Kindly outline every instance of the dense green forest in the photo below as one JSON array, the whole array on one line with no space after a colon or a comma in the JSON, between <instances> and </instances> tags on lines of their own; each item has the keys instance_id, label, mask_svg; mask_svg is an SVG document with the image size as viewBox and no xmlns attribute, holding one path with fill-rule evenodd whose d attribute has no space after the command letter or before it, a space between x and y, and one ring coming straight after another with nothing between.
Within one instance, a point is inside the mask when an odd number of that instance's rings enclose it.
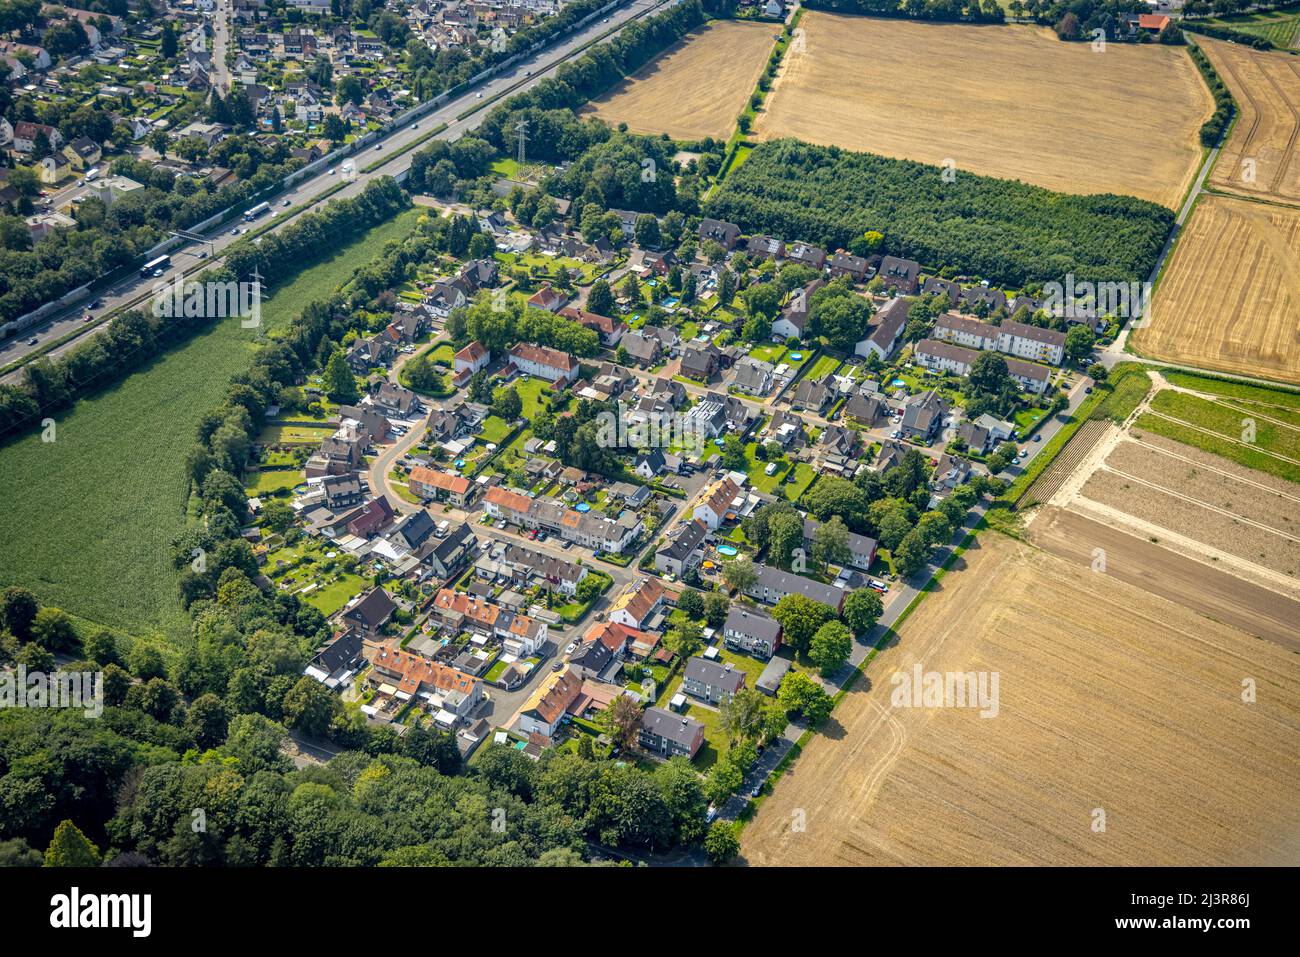
<instances>
[{"instance_id":1,"label":"dense green forest","mask_svg":"<svg viewBox=\"0 0 1300 957\"><path fill-rule=\"evenodd\" d=\"M737 223L743 230L818 243L833 249L843 247L870 229L884 234L883 250L937 270L947 267L1014 288L1072 275L1078 280L1129 282L1147 278L1175 217L1163 207L1131 197L1113 195L1071 196L1020 183L964 173L945 183L940 167L786 140L760 144L705 205L705 215Z\"/></svg>"}]
</instances>

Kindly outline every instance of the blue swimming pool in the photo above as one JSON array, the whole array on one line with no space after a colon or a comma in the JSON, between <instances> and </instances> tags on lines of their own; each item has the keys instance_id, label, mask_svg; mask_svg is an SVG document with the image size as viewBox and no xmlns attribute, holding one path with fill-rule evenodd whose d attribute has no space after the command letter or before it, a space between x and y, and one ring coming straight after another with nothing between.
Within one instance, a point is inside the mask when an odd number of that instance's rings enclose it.
<instances>
[{"instance_id":1,"label":"blue swimming pool","mask_svg":"<svg viewBox=\"0 0 1300 957\"><path fill-rule=\"evenodd\" d=\"M717 548L718 554L726 556L734 556L738 554L738 550L736 547L728 545L719 545Z\"/></svg>"}]
</instances>

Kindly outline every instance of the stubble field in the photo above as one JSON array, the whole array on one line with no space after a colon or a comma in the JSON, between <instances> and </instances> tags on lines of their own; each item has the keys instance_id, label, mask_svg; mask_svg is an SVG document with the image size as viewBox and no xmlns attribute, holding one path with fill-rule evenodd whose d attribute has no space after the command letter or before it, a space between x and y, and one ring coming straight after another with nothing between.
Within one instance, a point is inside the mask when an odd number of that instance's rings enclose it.
<instances>
[{"instance_id":1,"label":"stubble field","mask_svg":"<svg viewBox=\"0 0 1300 957\"><path fill-rule=\"evenodd\" d=\"M1156 291L1149 316L1133 332L1130 341L1139 352L1160 359L1204 368L1288 382L1300 382L1300 267L1300 209L1262 204L1218 195L1203 195L1183 233Z\"/></svg>"},{"instance_id":2,"label":"stubble field","mask_svg":"<svg viewBox=\"0 0 1300 957\"><path fill-rule=\"evenodd\" d=\"M691 141L712 137L725 140L735 128L736 119L753 91L780 29L779 25L723 20L715 21L694 32L579 112L583 115L594 115L613 126L624 122L632 132L646 134L667 133L676 140Z\"/></svg>"},{"instance_id":3,"label":"stubble field","mask_svg":"<svg viewBox=\"0 0 1300 957\"><path fill-rule=\"evenodd\" d=\"M1300 60L1281 51L1264 51L1199 36L1196 41L1208 55L1216 70L1232 92L1240 112L1230 136L1223 148L1208 180L1212 185L1258 198L1300 203L1300 162L1296 159L1297 141L1300 136Z\"/></svg>"},{"instance_id":4,"label":"stubble field","mask_svg":"<svg viewBox=\"0 0 1300 957\"><path fill-rule=\"evenodd\" d=\"M1293 654L1119 581L997 534L986 534L901 627L897 644L884 650L869 668L875 687L857 686L835 711L828 733L816 735L742 834L742 854L752 864L803 865L935 864L964 865L1285 864L1300 858L1300 665ZM999 714L983 719L975 709L891 708L891 675L919 662L926 671L997 671L1000 677ZM1243 677L1254 678L1259 695L1252 705L1241 701Z\"/></svg>"},{"instance_id":5,"label":"stubble field","mask_svg":"<svg viewBox=\"0 0 1300 957\"><path fill-rule=\"evenodd\" d=\"M950 159L958 170L1027 182L1067 193L1122 193L1174 208L1190 184L1201 157L1197 130L1214 109L1212 99L1189 56L1175 47L1110 44L1104 53L1093 52L1089 44L1061 43L1047 31L1018 26L992 27L862 18L807 11L754 129L758 139L791 138L939 165Z\"/></svg>"}]
</instances>

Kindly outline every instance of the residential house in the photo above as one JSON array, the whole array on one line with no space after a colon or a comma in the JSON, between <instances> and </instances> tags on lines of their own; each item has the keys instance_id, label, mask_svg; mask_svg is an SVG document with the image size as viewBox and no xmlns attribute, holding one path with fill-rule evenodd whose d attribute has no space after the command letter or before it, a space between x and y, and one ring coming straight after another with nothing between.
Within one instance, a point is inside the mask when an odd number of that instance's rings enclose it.
<instances>
[{"instance_id":1,"label":"residential house","mask_svg":"<svg viewBox=\"0 0 1300 957\"><path fill-rule=\"evenodd\" d=\"M723 627L724 641L727 647L745 652L763 659L770 658L781 644L781 625L770 617L735 603L731 607Z\"/></svg>"},{"instance_id":2,"label":"residential house","mask_svg":"<svg viewBox=\"0 0 1300 957\"><path fill-rule=\"evenodd\" d=\"M989 450L991 437L988 430L980 426L975 422L967 420L962 422L958 429L957 436L971 453L981 455Z\"/></svg>"},{"instance_id":3,"label":"residential house","mask_svg":"<svg viewBox=\"0 0 1300 957\"><path fill-rule=\"evenodd\" d=\"M824 279L817 279L806 286L794 291L781 313L772 325L773 336L778 336L784 339L793 338L803 338L810 315L812 295L826 283Z\"/></svg>"},{"instance_id":4,"label":"residential house","mask_svg":"<svg viewBox=\"0 0 1300 957\"><path fill-rule=\"evenodd\" d=\"M662 348L658 338L646 335L640 331L634 331L623 336L621 344L628 354L630 361L643 368L649 368L658 362L662 353Z\"/></svg>"},{"instance_id":5,"label":"residential house","mask_svg":"<svg viewBox=\"0 0 1300 957\"><path fill-rule=\"evenodd\" d=\"M898 294L913 296L919 292L920 264L915 261L885 255L881 261L877 274L883 281L886 288L897 290Z\"/></svg>"},{"instance_id":6,"label":"residential house","mask_svg":"<svg viewBox=\"0 0 1300 957\"><path fill-rule=\"evenodd\" d=\"M360 504L363 496L360 479L354 474L332 476L328 475L322 478L321 485L325 505L332 509L350 508Z\"/></svg>"},{"instance_id":7,"label":"residential house","mask_svg":"<svg viewBox=\"0 0 1300 957\"><path fill-rule=\"evenodd\" d=\"M620 320L572 307L567 307L560 310L559 315L572 319L585 327L598 331L602 345L608 348L616 348L627 329L627 325Z\"/></svg>"},{"instance_id":8,"label":"residential house","mask_svg":"<svg viewBox=\"0 0 1300 957\"><path fill-rule=\"evenodd\" d=\"M375 336L368 339L358 339L346 354L347 363L352 372L357 375L366 375L371 368L389 366L396 358L398 354L395 344L381 336Z\"/></svg>"},{"instance_id":9,"label":"residential house","mask_svg":"<svg viewBox=\"0 0 1300 957\"><path fill-rule=\"evenodd\" d=\"M706 382L710 381L720 368L722 362L719 350L711 342L704 346L697 346L689 345L684 349L681 359L681 368L682 374L699 381Z\"/></svg>"},{"instance_id":10,"label":"residential house","mask_svg":"<svg viewBox=\"0 0 1300 957\"><path fill-rule=\"evenodd\" d=\"M678 756L694 758L704 743L704 726L701 722L652 705L643 712L638 741L643 749L667 758Z\"/></svg>"},{"instance_id":11,"label":"residential house","mask_svg":"<svg viewBox=\"0 0 1300 957\"><path fill-rule=\"evenodd\" d=\"M666 599L664 585L658 579L651 577L643 577L633 583L615 600L607 616L609 621L642 631Z\"/></svg>"},{"instance_id":12,"label":"residential house","mask_svg":"<svg viewBox=\"0 0 1300 957\"><path fill-rule=\"evenodd\" d=\"M511 728L523 735L541 734L548 739L554 738L571 706L578 700L582 690L582 677L565 669L546 676L523 703L512 719Z\"/></svg>"},{"instance_id":13,"label":"residential house","mask_svg":"<svg viewBox=\"0 0 1300 957\"><path fill-rule=\"evenodd\" d=\"M551 312L559 312L569 299L568 295L553 287L550 282L543 282L540 289L527 300L529 306Z\"/></svg>"},{"instance_id":14,"label":"residential house","mask_svg":"<svg viewBox=\"0 0 1300 957\"><path fill-rule=\"evenodd\" d=\"M692 519L666 538L664 545L655 552L655 567L658 572L682 576L690 569L698 565L703 556L703 546L709 531L708 526L700 519Z\"/></svg>"},{"instance_id":15,"label":"residential house","mask_svg":"<svg viewBox=\"0 0 1300 957\"><path fill-rule=\"evenodd\" d=\"M903 436L924 441L933 440L940 432L944 417L948 411L948 405L935 390L929 390L923 393L909 398L905 404L899 430Z\"/></svg>"},{"instance_id":16,"label":"residential house","mask_svg":"<svg viewBox=\"0 0 1300 957\"><path fill-rule=\"evenodd\" d=\"M882 361L888 360L897 346L899 339L907 321L908 311L913 300L908 298L901 297L890 300L880 307L872 317L865 338L855 345L855 355L866 357L874 353Z\"/></svg>"},{"instance_id":17,"label":"residential house","mask_svg":"<svg viewBox=\"0 0 1300 957\"><path fill-rule=\"evenodd\" d=\"M752 256L779 260L785 258L786 250L784 242L776 238L762 235L756 235L749 238L747 245L747 252Z\"/></svg>"},{"instance_id":18,"label":"residential house","mask_svg":"<svg viewBox=\"0 0 1300 957\"><path fill-rule=\"evenodd\" d=\"M766 396L771 390L773 384L775 368L772 363L746 356L737 363L735 377L733 383L734 387L748 394L761 397Z\"/></svg>"},{"instance_id":19,"label":"residential house","mask_svg":"<svg viewBox=\"0 0 1300 957\"><path fill-rule=\"evenodd\" d=\"M441 538L428 541L419 553L421 561L427 565L437 578L447 580L458 574L467 562L477 554L479 544L471 526L463 522Z\"/></svg>"},{"instance_id":20,"label":"residential house","mask_svg":"<svg viewBox=\"0 0 1300 957\"><path fill-rule=\"evenodd\" d=\"M847 540L849 559L845 564L863 571L869 570L876 557L878 544L875 539L849 530ZM805 518L803 526L803 546L809 554L813 554L818 542L819 523L810 518Z\"/></svg>"},{"instance_id":21,"label":"residential house","mask_svg":"<svg viewBox=\"0 0 1300 957\"><path fill-rule=\"evenodd\" d=\"M972 469L969 461L949 454L945 451L940 457L931 477L931 487L937 492L951 491L970 479Z\"/></svg>"},{"instance_id":22,"label":"residential house","mask_svg":"<svg viewBox=\"0 0 1300 957\"><path fill-rule=\"evenodd\" d=\"M386 415L406 419L416 416L423 408L423 402L416 393L385 379L379 386L370 398L373 405Z\"/></svg>"},{"instance_id":23,"label":"residential house","mask_svg":"<svg viewBox=\"0 0 1300 957\"><path fill-rule=\"evenodd\" d=\"M374 587L346 607L339 615L340 621L347 626L355 628L366 638L374 639L383 627L391 618L397 607L385 590L381 587Z\"/></svg>"},{"instance_id":24,"label":"residential house","mask_svg":"<svg viewBox=\"0 0 1300 957\"><path fill-rule=\"evenodd\" d=\"M510 349L508 354L512 363L521 372L537 376L551 382L561 382L567 385L575 379L579 371L579 364L572 354L548 347L526 343L518 343Z\"/></svg>"},{"instance_id":25,"label":"residential house","mask_svg":"<svg viewBox=\"0 0 1300 957\"><path fill-rule=\"evenodd\" d=\"M408 476L408 488L412 494L425 501L447 502L458 508L465 509L471 505L477 485L467 477L425 467L415 467Z\"/></svg>"},{"instance_id":26,"label":"residential house","mask_svg":"<svg viewBox=\"0 0 1300 957\"><path fill-rule=\"evenodd\" d=\"M729 662L725 663L696 656L688 660L684 668L682 690L688 695L715 705L730 701L739 690L746 685L746 673Z\"/></svg>"},{"instance_id":27,"label":"residential house","mask_svg":"<svg viewBox=\"0 0 1300 957\"><path fill-rule=\"evenodd\" d=\"M839 612L844 601L845 593L842 589L815 581L768 565L761 564L756 566L759 575L745 594L767 604L774 605L788 594L800 594L826 605Z\"/></svg>"},{"instance_id":28,"label":"residential house","mask_svg":"<svg viewBox=\"0 0 1300 957\"><path fill-rule=\"evenodd\" d=\"M889 414L888 406L878 397L855 394L849 398L843 410L844 416L867 428L874 428L888 418Z\"/></svg>"},{"instance_id":29,"label":"residential house","mask_svg":"<svg viewBox=\"0 0 1300 957\"><path fill-rule=\"evenodd\" d=\"M796 387L791 402L791 409L812 411L821 414L833 401L836 395L825 379L819 380L814 380L804 377Z\"/></svg>"},{"instance_id":30,"label":"residential house","mask_svg":"<svg viewBox=\"0 0 1300 957\"><path fill-rule=\"evenodd\" d=\"M733 223L713 219L706 217L700 222L699 237L701 243L712 241L717 243L729 251L735 248L739 240L741 232L740 227Z\"/></svg>"},{"instance_id":31,"label":"residential house","mask_svg":"<svg viewBox=\"0 0 1300 957\"><path fill-rule=\"evenodd\" d=\"M710 531L715 531L724 524L733 509L733 504L740 494L740 488L728 477L724 477L708 488L702 496L700 502L693 510L692 518L702 521Z\"/></svg>"},{"instance_id":32,"label":"residential house","mask_svg":"<svg viewBox=\"0 0 1300 957\"><path fill-rule=\"evenodd\" d=\"M841 249L831 256L827 262L828 271L832 278L847 277L854 282L861 282L866 278L869 268L868 259L848 253Z\"/></svg>"},{"instance_id":33,"label":"residential house","mask_svg":"<svg viewBox=\"0 0 1300 957\"><path fill-rule=\"evenodd\" d=\"M914 356L918 363L928 368L965 376L969 374L979 352L945 342L928 339L923 339L914 346ZM1008 373L1023 389L1037 394L1045 390L1050 380L1050 370L1044 366L1014 358L1005 359Z\"/></svg>"},{"instance_id":34,"label":"residential house","mask_svg":"<svg viewBox=\"0 0 1300 957\"><path fill-rule=\"evenodd\" d=\"M393 647L383 646L370 653L372 669L368 681L381 691L392 687L395 698L405 701L420 699L426 703L444 725L470 717L487 697L479 680L447 664Z\"/></svg>"},{"instance_id":35,"label":"residential house","mask_svg":"<svg viewBox=\"0 0 1300 957\"><path fill-rule=\"evenodd\" d=\"M826 263L827 255L824 249L804 242L796 242L787 246L785 255L788 261L802 264L821 271Z\"/></svg>"}]
</instances>

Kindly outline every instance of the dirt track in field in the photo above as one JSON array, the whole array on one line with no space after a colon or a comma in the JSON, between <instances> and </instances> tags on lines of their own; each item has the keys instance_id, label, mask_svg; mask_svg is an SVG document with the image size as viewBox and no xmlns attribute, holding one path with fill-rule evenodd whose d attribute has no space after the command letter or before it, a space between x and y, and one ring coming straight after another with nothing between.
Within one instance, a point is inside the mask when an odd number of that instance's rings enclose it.
<instances>
[{"instance_id":1,"label":"dirt track in field","mask_svg":"<svg viewBox=\"0 0 1300 957\"><path fill-rule=\"evenodd\" d=\"M1022 26L993 27L863 18L807 10L754 128L758 140L792 136L802 140L938 165L952 159L958 170L1023 181L1068 193L1117 193L1138 196L1174 209L1191 183L1200 160L1199 127L1213 111L1213 101L1193 62L1183 50L1155 45L1111 44L1100 54L1085 43L1061 43L1048 31Z\"/></svg>"},{"instance_id":2,"label":"dirt track in field","mask_svg":"<svg viewBox=\"0 0 1300 957\"><path fill-rule=\"evenodd\" d=\"M678 140L692 141L710 137L727 139L763 71L780 29L779 25L725 20L715 21L694 32L588 106L579 111L581 115L595 115L614 127L624 122L633 133L653 134L666 133Z\"/></svg>"},{"instance_id":3,"label":"dirt track in field","mask_svg":"<svg viewBox=\"0 0 1300 957\"><path fill-rule=\"evenodd\" d=\"M1260 51L1241 45L1198 36L1195 41L1205 50L1221 79L1227 84L1236 101L1240 114L1209 178L1211 185L1259 198L1300 204L1300 160L1297 155L1300 138L1300 59L1280 51Z\"/></svg>"},{"instance_id":4,"label":"dirt track in field","mask_svg":"<svg viewBox=\"0 0 1300 957\"><path fill-rule=\"evenodd\" d=\"M997 864L1296 864L1300 851L1300 659L1282 648L1217 623L1122 581L996 534L986 534L901 627L899 639L867 668L876 686L851 692L836 710L827 732L816 735L742 834L742 853L750 863L774 865ZM920 661L926 671L997 671L1000 678L998 716L982 719L975 710L891 707L891 675ZM1255 681L1256 703L1241 701L1242 679ZM1105 830L1093 829L1101 811Z\"/></svg>"}]
</instances>

